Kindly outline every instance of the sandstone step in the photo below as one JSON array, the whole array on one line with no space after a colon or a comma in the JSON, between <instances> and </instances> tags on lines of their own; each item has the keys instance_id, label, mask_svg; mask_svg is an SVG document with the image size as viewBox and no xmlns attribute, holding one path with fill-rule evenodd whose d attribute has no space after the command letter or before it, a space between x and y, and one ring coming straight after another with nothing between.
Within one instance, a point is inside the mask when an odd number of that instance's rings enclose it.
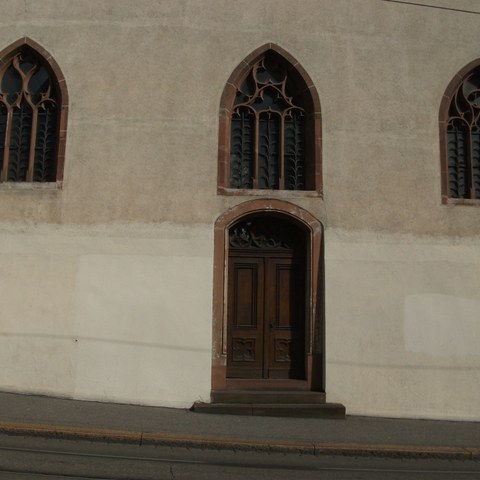
<instances>
[{"instance_id":1,"label":"sandstone step","mask_svg":"<svg viewBox=\"0 0 480 480\"><path fill-rule=\"evenodd\" d=\"M230 389L228 390L219 390L211 392L211 399L212 403L228 403L267 404L314 404L325 403L325 393L322 392L294 390L278 390L274 391L256 390Z\"/></svg>"},{"instance_id":2,"label":"sandstone step","mask_svg":"<svg viewBox=\"0 0 480 480\"><path fill-rule=\"evenodd\" d=\"M238 403L211 403L197 402L193 405L192 410L199 413L222 414L259 416L284 417L315 418L340 419L345 419L345 407L341 404L334 403L298 404L274 404L262 403L258 404Z\"/></svg>"}]
</instances>

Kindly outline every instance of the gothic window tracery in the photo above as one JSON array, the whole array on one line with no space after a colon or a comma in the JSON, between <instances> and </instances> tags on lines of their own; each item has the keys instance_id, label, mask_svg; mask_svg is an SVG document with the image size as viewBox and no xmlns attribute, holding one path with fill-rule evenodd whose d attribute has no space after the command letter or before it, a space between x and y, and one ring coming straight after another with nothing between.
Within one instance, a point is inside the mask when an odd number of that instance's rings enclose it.
<instances>
[{"instance_id":1,"label":"gothic window tracery","mask_svg":"<svg viewBox=\"0 0 480 480\"><path fill-rule=\"evenodd\" d=\"M447 131L448 155L448 173L450 193L453 198L480 198L480 74L480 68L476 68L462 83L455 94L450 107Z\"/></svg>"},{"instance_id":2,"label":"gothic window tracery","mask_svg":"<svg viewBox=\"0 0 480 480\"><path fill-rule=\"evenodd\" d=\"M315 88L311 80L297 61L281 48L272 44L267 44L254 52L243 61L232 74L225 88L221 103L219 153L218 192L226 195L245 194L255 189L258 195L262 191L282 190L313 191L321 195L321 152L320 143L321 127L320 106Z\"/></svg>"},{"instance_id":3,"label":"gothic window tracery","mask_svg":"<svg viewBox=\"0 0 480 480\"><path fill-rule=\"evenodd\" d=\"M296 98L287 93L293 88L286 68L270 56L265 56L254 65L251 71L237 92L231 122L230 183L231 188L283 189L296 190L305 190L305 111Z\"/></svg>"},{"instance_id":4,"label":"gothic window tracery","mask_svg":"<svg viewBox=\"0 0 480 480\"><path fill-rule=\"evenodd\" d=\"M62 109L62 100L57 81L50 65L25 39L18 48L14 48L6 55L2 57L3 62L0 68L0 182L54 182L62 178L63 157L59 159L61 151L59 141L64 145L64 138L59 138L60 117Z\"/></svg>"}]
</instances>

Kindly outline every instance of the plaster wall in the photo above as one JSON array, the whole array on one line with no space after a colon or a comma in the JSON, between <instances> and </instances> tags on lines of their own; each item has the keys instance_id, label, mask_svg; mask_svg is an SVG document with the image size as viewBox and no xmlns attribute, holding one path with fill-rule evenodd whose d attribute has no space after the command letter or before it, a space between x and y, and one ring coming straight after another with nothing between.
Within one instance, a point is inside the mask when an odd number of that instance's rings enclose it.
<instances>
[{"instance_id":1,"label":"plaster wall","mask_svg":"<svg viewBox=\"0 0 480 480\"><path fill-rule=\"evenodd\" d=\"M369 233L353 233L331 228L326 234L326 314L327 390L329 399L346 402L350 414L480 420L480 406L476 400L480 394L480 324L479 320L480 298L480 254L477 237L452 240L444 237L424 237L381 235Z\"/></svg>"},{"instance_id":2,"label":"plaster wall","mask_svg":"<svg viewBox=\"0 0 480 480\"><path fill-rule=\"evenodd\" d=\"M171 224L164 224L153 227L135 225L111 227L99 226L88 231L71 226L55 227L1 228L0 276L1 280L0 301L2 305L0 336L0 384L2 390L32 392L88 399L181 407L191 406L192 399L202 398L208 401L210 388L212 235L209 227L187 228Z\"/></svg>"},{"instance_id":3,"label":"plaster wall","mask_svg":"<svg viewBox=\"0 0 480 480\"><path fill-rule=\"evenodd\" d=\"M477 208L443 206L440 202L440 170L437 113L444 90L457 71L479 55L480 33L476 27L477 15L377 0L304 0L295 9L288 0L258 2L250 0L240 3L227 0L138 0L81 0L1 0L0 45L5 47L26 34L51 52L65 74L70 98L64 186L62 190L29 189L0 185L0 221L9 222L80 224L150 222L210 223L227 208L246 198L216 196L218 110L221 93L231 72L254 48L273 41L291 53L309 73L318 91L322 107L323 135L324 200L295 195L290 197L331 227L359 230L372 229L392 232L440 235L480 235ZM476 0L458 0L455 8L475 10ZM451 5L445 0L435 1L440 6Z\"/></svg>"},{"instance_id":4,"label":"plaster wall","mask_svg":"<svg viewBox=\"0 0 480 480\"><path fill-rule=\"evenodd\" d=\"M69 91L69 115L63 188L12 184L0 184L0 362L0 389L157 405L188 406L197 399L207 400L210 388L213 248L213 222L231 206L258 196L217 196L218 111L221 93L232 70L253 50L268 42L275 42L295 57L308 72L318 91L322 108L323 198L296 192L266 192L265 196L287 200L306 209L325 225L326 385L328 400L345 403L349 413L380 415L479 419L479 255L480 224L478 207L441 205L438 110L445 87L462 67L480 55L479 15L458 10L480 11L476 0L455 0L455 11L376 0L303 0L293 7L291 0L161 0L0 0L0 48L28 35L51 53L64 73ZM427 3L451 8L450 0L433 0Z\"/></svg>"}]
</instances>

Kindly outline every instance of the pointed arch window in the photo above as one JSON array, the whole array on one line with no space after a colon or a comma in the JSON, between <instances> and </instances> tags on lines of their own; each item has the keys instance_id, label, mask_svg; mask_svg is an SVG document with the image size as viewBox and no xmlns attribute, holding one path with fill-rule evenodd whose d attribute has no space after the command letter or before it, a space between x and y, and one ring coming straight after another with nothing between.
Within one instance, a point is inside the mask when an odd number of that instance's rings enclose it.
<instances>
[{"instance_id":1,"label":"pointed arch window","mask_svg":"<svg viewBox=\"0 0 480 480\"><path fill-rule=\"evenodd\" d=\"M225 88L221 103L218 184L220 194L250 194L252 190L293 190L321 192L321 172L320 149L321 117L318 96L310 78L296 60L277 45L267 44L254 52L233 72Z\"/></svg>"},{"instance_id":2,"label":"pointed arch window","mask_svg":"<svg viewBox=\"0 0 480 480\"><path fill-rule=\"evenodd\" d=\"M480 60L476 60L465 67L458 73L447 88L441 104L440 113L441 161L442 179L442 197L443 203L480 203Z\"/></svg>"},{"instance_id":3,"label":"pointed arch window","mask_svg":"<svg viewBox=\"0 0 480 480\"><path fill-rule=\"evenodd\" d=\"M63 172L67 107L67 93L64 79L58 66L44 49L28 38L23 38L0 53L0 182L55 182L63 180Z\"/></svg>"}]
</instances>

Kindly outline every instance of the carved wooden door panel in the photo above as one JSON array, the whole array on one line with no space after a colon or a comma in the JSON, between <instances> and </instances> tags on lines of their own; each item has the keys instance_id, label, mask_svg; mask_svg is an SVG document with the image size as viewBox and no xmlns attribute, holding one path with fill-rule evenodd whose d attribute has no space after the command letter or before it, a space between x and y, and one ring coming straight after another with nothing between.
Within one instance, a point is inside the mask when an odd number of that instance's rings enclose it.
<instances>
[{"instance_id":1,"label":"carved wooden door panel","mask_svg":"<svg viewBox=\"0 0 480 480\"><path fill-rule=\"evenodd\" d=\"M263 378L264 334L263 322L264 312L264 284L265 272L263 259L256 257L241 256L229 258L228 307L228 324L227 329L228 335L227 376L235 378Z\"/></svg>"},{"instance_id":2,"label":"carved wooden door panel","mask_svg":"<svg viewBox=\"0 0 480 480\"><path fill-rule=\"evenodd\" d=\"M305 290L304 286L305 274L302 261L291 256L277 258L273 257L265 259L266 274L265 279L265 315L266 347L268 351L265 360L266 378L287 379L305 379Z\"/></svg>"},{"instance_id":3,"label":"carved wooden door panel","mask_svg":"<svg viewBox=\"0 0 480 480\"><path fill-rule=\"evenodd\" d=\"M273 252L263 251L254 256L238 253L229 255L227 350L227 376L231 378L269 379L303 379L305 375L305 279L304 262L295 256L293 252Z\"/></svg>"}]
</instances>

